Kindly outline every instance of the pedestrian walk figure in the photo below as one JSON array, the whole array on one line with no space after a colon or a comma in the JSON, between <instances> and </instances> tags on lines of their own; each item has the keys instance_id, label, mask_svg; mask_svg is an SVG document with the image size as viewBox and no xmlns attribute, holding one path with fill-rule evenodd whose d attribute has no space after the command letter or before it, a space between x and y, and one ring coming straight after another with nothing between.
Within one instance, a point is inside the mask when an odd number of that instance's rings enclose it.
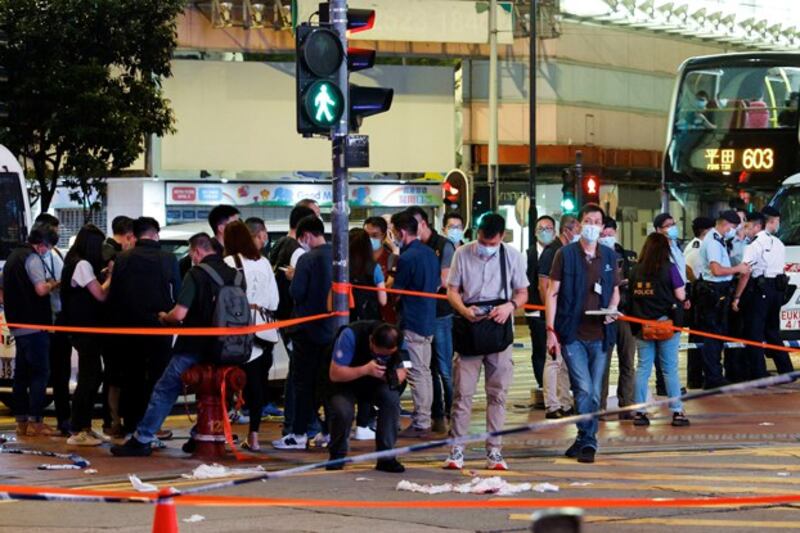
<instances>
[{"instance_id":1,"label":"pedestrian walk figure","mask_svg":"<svg viewBox=\"0 0 800 533\"><path fill-rule=\"evenodd\" d=\"M316 121L321 121L321 117L324 115L326 121L331 122L335 119L330 109L331 106L335 105L335 101L330 96L327 85L322 85L319 92L315 98L314 103L317 110L315 117Z\"/></svg>"}]
</instances>

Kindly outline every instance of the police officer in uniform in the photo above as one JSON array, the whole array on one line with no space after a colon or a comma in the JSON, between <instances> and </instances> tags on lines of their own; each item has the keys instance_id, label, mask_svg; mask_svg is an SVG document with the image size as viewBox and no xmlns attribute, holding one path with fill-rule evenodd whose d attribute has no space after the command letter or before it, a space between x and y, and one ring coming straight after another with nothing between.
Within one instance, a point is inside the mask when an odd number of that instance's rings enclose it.
<instances>
[{"instance_id":1,"label":"police officer in uniform","mask_svg":"<svg viewBox=\"0 0 800 533\"><path fill-rule=\"evenodd\" d=\"M779 334L779 315L782 304L786 281L784 272L785 260L785 247L777 235L780 223L780 213L775 209L768 206L760 213L755 213L748 216L748 223L754 231L758 230L753 241L744 249L743 262L751 264L752 271L750 275L741 275L733 300L733 308L745 311L749 319L745 321L743 334L746 339L758 342L781 345L782 341ZM748 379L758 379L768 375L763 348L748 345L744 350ZM769 355L774 361L779 374L794 371L788 352L770 351Z\"/></svg>"},{"instance_id":2,"label":"police officer in uniform","mask_svg":"<svg viewBox=\"0 0 800 533\"><path fill-rule=\"evenodd\" d=\"M731 209L720 213L713 229L706 234L700 249L702 264L702 280L696 283L695 292L695 304L697 308L697 328L702 331L723 335L727 333L727 317L730 304L733 276L737 274L746 274L750 272L749 263L743 262L732 268L729 254L724 239L731 239L735 236L736 228L741 222L737 213ZM710 389L729 384L723 376L721 361L722 342L716 339L704 338L702 351L704 374L704 389Z\"/></svg>"},{"instance_id":3,"label":"police officer in uniform","mask_svg":"<svg viewBox=\"0 0 800 533\"><path fill-rule=\"evenodd\" d=\"M684 247L684 254L686 262L687 283L686 292L688 298L693 300L692 289L696 282L702 278L702 260L700 254L700 249L703 239L716 223L711 217L699 216L692 221L692 227L695 237ZM687 351L687 379L686 384L688 389L700 389L703 385L703 372L702 355L699 348L692 348ZM686 311L684 318L684 324L690 328L694 328L696 307ZM703 338L690 333L689 344L701 343Z\"/></svg>"}]
</instances>

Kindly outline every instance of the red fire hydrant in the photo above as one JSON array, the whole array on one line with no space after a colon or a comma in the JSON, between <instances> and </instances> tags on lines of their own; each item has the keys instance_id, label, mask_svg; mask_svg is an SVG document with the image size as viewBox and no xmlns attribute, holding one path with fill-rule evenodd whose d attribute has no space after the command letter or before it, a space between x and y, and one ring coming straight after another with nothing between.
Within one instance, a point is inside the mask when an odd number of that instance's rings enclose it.
<instances>
[{"instance_id":1,"label":"red fire hydrant","mask_svg":"<svg viewBox=\"0 0 800 533\"><path fill-rule=\"evenodd\" d=\"M224 378L226 383L226 392L242 392L246 382L246 375L240 368L228 366L216 366L208 364L198 364L185 371L182 375L182 382L196 394L198 410L195 440L197 444L192 457L216 458L225 456L224 418L228 415L222 410L221 393L222 383Z\"/></svg>"}]
</instances>

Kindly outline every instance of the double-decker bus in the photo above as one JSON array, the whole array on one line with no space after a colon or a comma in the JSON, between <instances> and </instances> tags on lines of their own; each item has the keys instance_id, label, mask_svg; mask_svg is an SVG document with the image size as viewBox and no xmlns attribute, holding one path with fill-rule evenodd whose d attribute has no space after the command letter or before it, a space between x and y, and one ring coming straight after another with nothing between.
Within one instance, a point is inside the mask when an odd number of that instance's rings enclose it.
<instances>
[{"instance_id":1,"label":"double-decker bus","mask_svg":"<svg viewBox=\"0 0 800 533\"><path fill-rule=\"evenodd\" d=\"M681 65L671 108L663 167L663 189L683 204L696 206L696 214L713 214L725 206L732 197L739 197L754 208L760 208L768 202L781 211L781 228L779 236L787 247L787 271L794 286L800 286L800 157L800 135L798 131L798 109L800 102L800 53L751 52L690 58ZM796 291L781 313L781 333L787 339L800 339L800 289Z\"/></svg>"},{"instance_id":2,"label":"double-decker bus","mask_svg":"<svg viewBox=\"0 0 800 533\"><path fill-rule=\"evenodd\" d=\"M705 213L737 196L758 207L763 206L772 196L786 178L800 171L800 140L798 136L798 104L800 100L800 53L752 52L690 58L681 65L671 108L663 166L664 189L684 204L697 206L700 213Z\"/></svg>"}]
</instances>

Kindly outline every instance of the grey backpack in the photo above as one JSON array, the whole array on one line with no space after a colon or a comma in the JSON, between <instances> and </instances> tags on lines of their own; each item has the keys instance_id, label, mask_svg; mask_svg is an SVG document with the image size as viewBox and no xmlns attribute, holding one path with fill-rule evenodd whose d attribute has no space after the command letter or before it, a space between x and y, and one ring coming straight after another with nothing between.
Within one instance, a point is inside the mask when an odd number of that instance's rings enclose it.
<instances>
[{"instance_id":1,"label":"grey backpack","mask_svg":"<svg viewBox=\"0 0 800 533\"><path fill-rule=\"evenodd\" d=\"M207 264L197 265L220 287L214 303L214 309L212 317L212 327L246 327L254 324L253 317L245 290L244 279L241 262L239 256L234 256L238 268L232 285L227 285L216 271ZM211 353L213 363L221 365L234 365L246 363L250 359L254 341L254 333L239 335L223 335L218 338Z\"/></svg>"}]
</instances>

